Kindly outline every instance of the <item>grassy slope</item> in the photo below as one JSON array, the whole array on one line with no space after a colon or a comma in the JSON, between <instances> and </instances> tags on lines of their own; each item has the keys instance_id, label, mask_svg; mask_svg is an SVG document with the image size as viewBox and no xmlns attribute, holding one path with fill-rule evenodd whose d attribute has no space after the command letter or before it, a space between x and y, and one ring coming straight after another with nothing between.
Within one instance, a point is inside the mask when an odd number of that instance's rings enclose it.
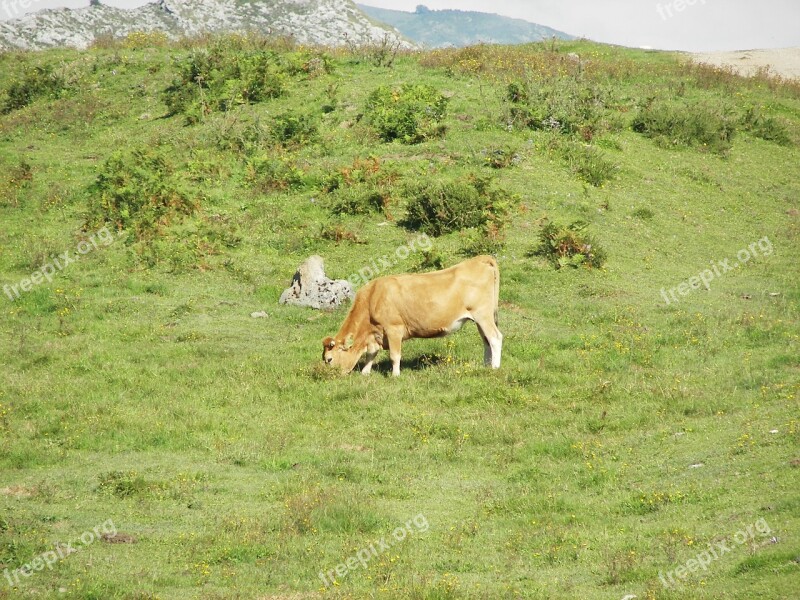
<instances>
[{"instance_id":1,"label":"grassy slope","mask_svg":"<svg viewBox=\"0 0 800 600\"><path fill-rule=\"evenodd\" d=\"M326 242L318 233L330 219L313 188L261 195L247 186L242 158L214 146L213 139L234 117L218 114L200 126L184 127L179 117L164 119L158 94L172 78L168 50L110 50L0 56L0 88L27 63L62 62L80 73L81 91L0 117L0 163L8 174L22 157L34 167L31 187L0 206L0 283L17 283L50 257L76 246L91 183L106 156L120 147L164 144L207 194L204 211L234 222L243 243L202 261L202 268L145 267L122 238L84 258L13 304L0 296L0 567L12 569L107 520L138 540L133 544L95 543L10 590L0 578L0 597L147 598L315 597L482 598L510 597L617 598L790 598L796 591L799 552L798 457L798 151L740 134L727 158L688 149L666 150L627 130L608 137L606 154L620 166L617 178L602 188L585 187L546 147L546 135L495 127L504 109L500 81L419 65L415 57L402 58L389 70L339 57L335 74L294 83L289 96L240 111L267 119L288 106L322 104L328 84L339 83L339 108L324 118L321 141L297 151L298 163L324 174L373 153L408 178L480 169L480 150L506 142L520 148L521 164L495 173L503 186L521 199L501 255L501 326L505 336L503 369L489 373L480 366L481 346L473 326L446 340L408 342L401 378L386 377L387 359L372 377L325 378L315 369L322 337L336 330L345 312L327 313L278 306L277 299L299 262L314 252L325 256L329 276L345 277L415 236L376 216L343 219L367 244ZM377 84L421 81L452 92L445 139L414 146L380 144L362 124L346 129ZM528 256L543 216L563 221L585 218L610 257L604 270L555 270ZM615 83L634 97L675 88L690 75L658 75L673 57L576 43L560 46L604 62L633 61L643 69ZM664 590L657 577L763 517L773 533L736 547L675 591ZM775 250L667 307L658 294L767 235ZM324 593L317 577L420 513L431 527L383 553ZM755 102L799 125L800 102L785 93L734 80L740 103ZM461 234L434 241L448 265L460 259ZM728 89L690 89L713 102L734 96ZM407 271L420 260L414 255L393 269ZM268 319L250 319L254 310L267 310ZM632 215L646 206L653 218Z\"/></svg>"}]
</instances>

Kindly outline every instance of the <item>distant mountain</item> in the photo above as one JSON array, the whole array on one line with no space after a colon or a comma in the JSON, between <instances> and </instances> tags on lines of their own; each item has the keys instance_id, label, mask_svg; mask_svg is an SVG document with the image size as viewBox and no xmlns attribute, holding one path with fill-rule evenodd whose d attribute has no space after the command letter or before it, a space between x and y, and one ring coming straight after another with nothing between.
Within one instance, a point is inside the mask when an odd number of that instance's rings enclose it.
<instances>
[{"instance_id":1,"label":"distant mountain","mask_svg":"<svg viewBox=\"0 0 800 600\"><path fill-rule=\"evenodd\" d=\"M136 31L162 31L172 38L207 32L230 32L254 30L259 32L291 35L301 44L341 45L348 41L359 44L382 41L386 35L391 39L400 39L398 32L385 25L376 23L359 10L351 0L278 0L262 1L240 0L159 0L128 11L94 2L86 8L42 10L11 21L0 21L0 49L41 49L58 46L86 47L99 36L109 34L120 37ZM411 46L405 40L402 45Z\"/></svg>"},{"instance_id":2,"label":"distant mountain","mask_svg":"<svg viewBox=\"0 0 800 600\"><path fill-rule=\"evenodd\" d=\"M360 9L375 20L391 25L412 41L427 47L466 46L481 43L513 44L540 41L554 37L561 39L576 39L570 35L545 26L518 19L487 13L456 10L431 10L420 4L414 13L385 9L359 4Z\"/></svg>"}]
</instances>

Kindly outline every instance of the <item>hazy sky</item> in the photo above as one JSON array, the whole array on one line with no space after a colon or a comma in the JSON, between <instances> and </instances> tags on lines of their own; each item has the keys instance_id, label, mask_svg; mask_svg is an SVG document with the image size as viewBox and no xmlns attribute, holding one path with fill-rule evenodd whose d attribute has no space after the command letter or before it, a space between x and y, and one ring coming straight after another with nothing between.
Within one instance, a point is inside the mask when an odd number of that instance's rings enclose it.
<instances>
[{"instance_id":1,"label":"hazy sky","mask_svg":"<svg viewBox=\"0 0 800 600\"><path fill-rule=\"evenodd\" d=\"M800 46L800 0L490 0L359 0L374 6L412 11L420 3L432 9L450 8L491 12L524 19L599 41L634 46L648 46L656 48L699 51L708 50L728 50ZM26 12L60 6L79 7L88 5L88 0L0 0L0 19L16 18ZM143 0L100 0L105 4L123 7L132 7L145 4Z\"/></svg>"}]
</instances>

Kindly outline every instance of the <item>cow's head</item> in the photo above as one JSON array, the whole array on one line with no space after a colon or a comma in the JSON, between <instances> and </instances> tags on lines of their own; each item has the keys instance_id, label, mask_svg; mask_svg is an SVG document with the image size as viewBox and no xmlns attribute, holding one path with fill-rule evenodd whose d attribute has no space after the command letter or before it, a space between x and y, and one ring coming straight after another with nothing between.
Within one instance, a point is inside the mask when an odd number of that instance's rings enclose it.
<instances>
[{"instance_id":1,"label":"cow's head","mask_svg":"<svg viewBox=\"0 0 800 600\"><path fill-rule=\"evenodd\" d=\"M340 368L343 373L348 373L354 369L364 351L364 348L359 349L354 345L353 336L351 335L344 340L336 340L332 337L328 337L323 340L323 360L328 366Z\"/></svg>"}]
</instances>

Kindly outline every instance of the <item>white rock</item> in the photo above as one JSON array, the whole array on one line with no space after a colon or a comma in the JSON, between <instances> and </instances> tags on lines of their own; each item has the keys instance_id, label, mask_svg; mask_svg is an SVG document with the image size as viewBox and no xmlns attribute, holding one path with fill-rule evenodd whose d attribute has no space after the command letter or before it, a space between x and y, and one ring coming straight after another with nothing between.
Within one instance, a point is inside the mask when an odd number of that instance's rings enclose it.
<instances>
[{"instance_id":1,"label":"white rock","mask_svg":"<svg viewBox=\"0 0 800 600\"><path fill-rule=\"evenodd\" d=\"M323 259L319 256L315 255L309 258L299 267L292 280L291 286L284 291L280 298L280 303L301 306L305 306L317 309L331 309L354 297L354 292L349 280L331 280L325 275Z\"/></svg>"}]
</instances>

